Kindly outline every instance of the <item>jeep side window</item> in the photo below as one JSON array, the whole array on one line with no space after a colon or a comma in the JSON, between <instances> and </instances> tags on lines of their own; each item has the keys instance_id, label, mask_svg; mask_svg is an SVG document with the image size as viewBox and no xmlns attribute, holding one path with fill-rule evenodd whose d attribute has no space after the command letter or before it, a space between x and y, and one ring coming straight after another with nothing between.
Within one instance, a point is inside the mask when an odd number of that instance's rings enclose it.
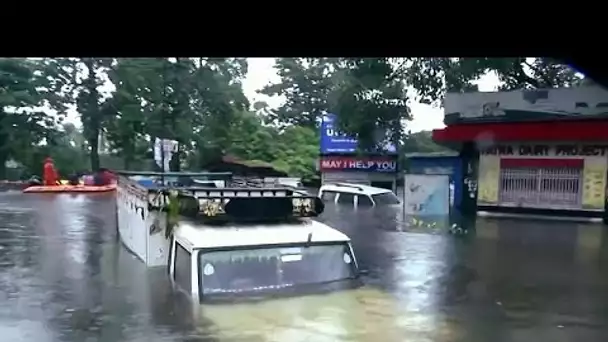
<instances>
[{"instance_id":1,"label":"jeep side window","mask_svg":"<svg viewBox=\"0 0 608 342\"><path fill-rule=\"evenodd\" d=\"M354 206L354 199L355 195L354 194L341 192L340 191L337 203L342 204L347 204L351 206Z\"/></svg>"},{"instance_id":2,"label":"jeep side window","mask_svg":"<svg viewBox=\"0 0 608 342\"><path fill-rule=\"evenodd\" d=\"M360 207L369 207L373 206L373 203L371 199L368 195L358 195L357 198L358 201L357 204Z\"/></svg>"},{"instance_id":3,"label":"jeep side window","mask_svg":"<svg viewBox=\"0 0 608 342\"><path fill-rule=\"evenodd\" d=\"M191 292L191 254L183 247L178 243L176 243L176 250L174 262L175 262L174 269L174 279L177 285L189 293Z\"/></svg>"},{"instance_id":4,"label":"jeep side window","mask_svg":"<svg viewBox=\"0 0 608 342\"><path fill-rule=\"evenodd\" d=\"M335 202L335 197L336 199L337 192L324 190L323 192L322 190L321 199L324 201L331 202Z\"/></svg>"}]
</instances>

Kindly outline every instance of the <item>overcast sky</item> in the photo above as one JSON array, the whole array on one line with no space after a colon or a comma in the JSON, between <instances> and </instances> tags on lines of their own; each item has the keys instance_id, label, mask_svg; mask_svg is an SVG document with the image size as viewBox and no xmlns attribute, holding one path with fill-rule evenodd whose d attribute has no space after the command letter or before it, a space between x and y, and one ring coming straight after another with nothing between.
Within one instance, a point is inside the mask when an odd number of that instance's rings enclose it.
<instances>
[{"instance_id":1,"label":"overcast sky","mask_svg":"<svg viewBox=\"0 0 608 342\"><path fill-rule=\"evenodd\" d=\"M248 74L243 84L244 92L252 104L257 101L264 101L273 107L280 105L283 99L276 97L271 98L263 95L258 94L255 92L271 82L278 82L279 78L273 67L274 63L274 58L248 58ZM417 132L423 130L429 130L443 127L443 112L442 108L426 105L413 101L410 105L413 116L413 120L409 124L408 129ZM481 79L478 84L481 91L491 91L496 90L498 83L497 76L490 74ZM76 111L73 109L68 111L67 121L80 125L80 121ZM111 84L109 87L103 86L101 92L110 91L114 88Z\"/></svg>"}]
</instances>

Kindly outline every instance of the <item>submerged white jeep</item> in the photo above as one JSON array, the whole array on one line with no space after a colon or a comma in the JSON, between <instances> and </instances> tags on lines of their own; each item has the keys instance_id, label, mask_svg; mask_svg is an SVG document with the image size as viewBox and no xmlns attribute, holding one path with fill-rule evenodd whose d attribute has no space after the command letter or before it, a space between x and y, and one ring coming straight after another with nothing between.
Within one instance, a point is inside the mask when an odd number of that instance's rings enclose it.
<instances>
[{"instance_id":1,"label":"submerged white jeep","mask_svg":"<svg viewBox=\"0 0 608 342\"><path fill-rule=\"evenodd\" d=\"M225 188L206 191L197 190L196 195L200 209L198 218L182 219L174 229L169 252L169 274L176 287L199 302L246 297L257 297L261 295L290 294L356 286L359 275L359 270L350 240L346 235L324 224L310 219L323 211L323 202L318 198L294 193L289 189L235 189Z\"/></svg>"}]
</instances>

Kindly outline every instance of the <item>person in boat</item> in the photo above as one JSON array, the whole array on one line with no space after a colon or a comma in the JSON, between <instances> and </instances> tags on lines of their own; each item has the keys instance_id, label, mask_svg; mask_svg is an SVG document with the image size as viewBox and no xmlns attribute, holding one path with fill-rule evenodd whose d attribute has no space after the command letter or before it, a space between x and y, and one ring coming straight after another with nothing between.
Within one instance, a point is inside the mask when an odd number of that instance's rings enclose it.
<instances>
[{"instance_id":1,"label":"person in boat","mask_svg":"<svg viewBox=\"0 0 608 342\"><path fill-rule=\"evenodd\" d=\"M31 186L38 186L43 185L43 181L38 176L34 175L28 180L28 185Z\"/></svg>"},{"instance_id":2,"label":"person in boat","mask_svg":"<svg viewBox=\"0 0 608 342\"><path fill-rule=\"evenodd\" d=\"M94 186L95 184L95 182L94 175L90 174L85 174L82 176L83 184L86 186Z\"/></svg>"},{"instance_id":3,"label":"person in boat","mask_svg":"<svg viewBox=\"0 0 608 342\"><path fill-rule=\"evenodd\" d=\"M82 176L83 176L81 172L76 172L69 176L68 179L68 184L74 186L76 186L80 184L80 180Z\"/></svg>"},{"instance_id":4,"label":"person in boat","mask_svg":"<svg viewBox=\"0 0 608 342\"><path fill-rule=\"evenodd\" d=\"M104 186L112 184L112 183L114 179L114 175L108 169L104 168L100 168L98 172L94 175L94 184L97 186Z\"/></svg>"},{"instance_id":5,"label":"person in boat","mask_svg":"<svg viewBox=\"0 0 608 342\"><path fill-rule=\"evenodd\" d=\"M43 168L43 182L45 186L54 186L59 184L59 177L54 165L53 160L49 157L48 156L45 160Z\"/></svg>"}]
</instances>

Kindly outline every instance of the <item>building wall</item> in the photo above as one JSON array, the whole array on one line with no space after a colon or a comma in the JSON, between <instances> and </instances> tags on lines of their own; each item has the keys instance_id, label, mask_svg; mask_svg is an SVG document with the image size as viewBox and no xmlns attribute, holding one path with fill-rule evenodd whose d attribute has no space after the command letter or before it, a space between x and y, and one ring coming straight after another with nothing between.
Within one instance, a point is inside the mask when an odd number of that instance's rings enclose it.
<instances>
[{"instance_id":1,"label":"building wall","mask_svg":"<svg viewBox=\"0 0 608 342\"><path fill-rule=\"evenodd\" d=\"M477 205L490 206L513 206L548 209L603 211L606 187L606 178L608 166L608 144L561 143L524 142L520 143L496 145L480 152ZM514 187L525 190L520 192L522 200L514 200L504 194ZM578 192L577 204L572 201L575 192ZM562 196L571 198L558 203ZM514 174L518 174L517 178L509 178ZM554 189L548 192L548 188Z\"/></svg>"},{"instance_id":2,"label":"building wall","mask_svg":"<svg viewBox=\"0 0 608 342\"><path fill-rule=\"evenodd\" d=\"M543 119L548 120L576 116L582 117L604 115L608 114L608 92L605 88L597 86L582 86L578 87L525 90L494 92L447 93L444 101L445 121L447 125L460 122L492 122L523 121L531 119Z\"/></svg>"}]
</instances>

